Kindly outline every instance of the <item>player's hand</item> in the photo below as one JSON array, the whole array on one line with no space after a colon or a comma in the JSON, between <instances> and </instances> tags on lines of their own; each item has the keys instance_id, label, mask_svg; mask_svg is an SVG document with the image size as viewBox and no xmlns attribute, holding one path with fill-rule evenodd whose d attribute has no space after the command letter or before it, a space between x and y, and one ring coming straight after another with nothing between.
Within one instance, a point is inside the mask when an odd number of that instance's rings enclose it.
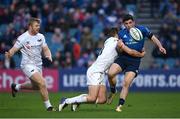
<instances>
[{"instance_id":1,"label":"player's hand","mask_svg":"<svg viewBox=\"0 0 180 119\"><path fill-rule=\"evenodd\" d=\"M5 52L5 56L8 60L9 58L10 60L11 56L9 52Z\"/></svg>"},{"instance_id":2,"label":"player's hand","mask_svg":"<svg viewBox=\"0 0 180 119\"><path fill-rule=\"evenodd\" d=\"M142 52L146 51L145 50L144 46L142 49Z\"/></svg>"},{"instance_id":3,"label":"player's hand","mask_svg":"<svg viewBox=\"0 0 180 119\"><path fill-rule=\"evenodd\" d=\"M140 57L144 57L146 53L146 51L144 50L142 50Z\"/></svg>"},{"instance_id":4,"label":"player's hand","mask_svg":"<svg viewBox=\"0 0 180 119\"><path fill-rule=\"evenodd\" d=\"M46 56L47 59L51 62L52 62L52 57L50 56Z\"/></svg>"},{"instance_id":5,"label":"player's hand","mask_svg":"<svg viewBox=\"0 0 180 119\"><path fill-rule=\"evenodd\" d=\"M162 54L166 54L166 49L162 47L160 47L159 50Z\"/></svg>"},{"instance_id":6,"label":"player's hand","mask_svg":"<svg viewBox=\"0 0 180 119\"><path fill-rule=\"evenodd\" d=\"M118 40L117 43L118 48L121 49L124 45L125 44L121 41L123 40Z\"/></svg>"}]
</instances>

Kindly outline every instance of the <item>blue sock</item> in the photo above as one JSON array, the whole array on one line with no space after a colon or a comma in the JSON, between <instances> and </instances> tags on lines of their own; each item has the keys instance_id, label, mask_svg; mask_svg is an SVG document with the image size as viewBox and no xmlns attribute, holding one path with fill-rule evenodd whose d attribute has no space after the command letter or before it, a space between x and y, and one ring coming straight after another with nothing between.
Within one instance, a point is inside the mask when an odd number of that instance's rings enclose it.
<instances>
[{"instance_id":1,"label":"blue sock","mask_svg":"<svg viewBox=\"0 0 180 119\"><path fill-rule=\"evenodd\" d=\"M119 101L119 105L124 105L125 101L123 98L120 98Z\"/></svg>"},{"instance_id":2,"label":"blue sock","mask_svg":"<svg viewBox=\"0 0 180 119\"><path fill-rule=\"evenodd\" d=\"M110 87L110 89L112 93L116 93L116 89L114 85L113 87Z\"/></svg>"}]
</instances>

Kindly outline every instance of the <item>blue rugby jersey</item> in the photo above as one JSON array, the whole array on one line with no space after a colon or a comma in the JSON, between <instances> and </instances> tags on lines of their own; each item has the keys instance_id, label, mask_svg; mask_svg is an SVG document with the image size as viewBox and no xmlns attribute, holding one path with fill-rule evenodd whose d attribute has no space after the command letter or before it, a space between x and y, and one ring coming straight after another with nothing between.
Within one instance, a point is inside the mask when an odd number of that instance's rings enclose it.
<instances>
[{"instance_id":1,"label":"blue rugby jersey","mask_svg":"<svg viewBox=\"0 0 180 119\"><path fill-rule=\"evenodd\" d=\"M142 32L143 38L143 39L139 41L135 41L130 35L129 30L126 29L126 28L122 30L120 30L118 34L120 39L122 39L122 40L124 43L126 45L130 48L138 51L141 52L144 46L144 43L145 39L153 37L152 36L152 34L148 28L143 26L134 26L137 28ZM118 55L121 55L126 56L132 59L132 58L137 59L141 59L139 58L138 58L131 56L124 52L123 52Z\"/></svg>"}]
</instances>

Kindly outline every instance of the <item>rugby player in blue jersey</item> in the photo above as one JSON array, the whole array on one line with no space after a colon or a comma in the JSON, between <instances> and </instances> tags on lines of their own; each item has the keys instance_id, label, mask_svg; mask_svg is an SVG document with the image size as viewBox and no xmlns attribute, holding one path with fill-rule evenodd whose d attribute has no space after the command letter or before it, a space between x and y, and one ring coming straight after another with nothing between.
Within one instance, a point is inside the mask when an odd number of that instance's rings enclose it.
<instances>
[{"instance_id":1,"label":"rugby player in blue jersey","mask_svg":"<svg viewBox=\"0 0 180 119\"><path fill-rule=\"evenodd\" d=\"M111 93L108 98L107 103L110 104L116 92L115 86L116 84L116 75L121 72L125 72L122 89L121 91L118 105L116 109L117 112L121 112L122 111L121 109L125 101L128 94L129 88L133 80L137 75L138 73L139 67L141 60L141 58L131 56L125 52L121 52L118 57L111 66L108 72L108 79L110 84L111 92ZM136 50L140 52L142 51L144 46L144 42L146 38L151 39L155 45L159 48L159 50L162 54L166 54L166 50L163 47L158 39L151 33L147 27L136 25L134 19L132 15L130 15L128 14L123 17L123 23L125 27L124 29L119 31L118 35L120 40L121 38L125 45L126 45L130 48ZM139 41L136 41L130 36L129 29L133 27L134 27L138 28L142 33L143 37L143 39Z\"/></svg>"}]
</instances>

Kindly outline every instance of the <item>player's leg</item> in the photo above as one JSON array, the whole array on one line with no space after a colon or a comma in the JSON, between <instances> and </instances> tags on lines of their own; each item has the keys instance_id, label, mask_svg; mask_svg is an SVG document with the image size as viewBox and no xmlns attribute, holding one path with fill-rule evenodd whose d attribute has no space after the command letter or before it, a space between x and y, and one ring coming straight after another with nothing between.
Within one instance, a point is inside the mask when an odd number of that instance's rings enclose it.
<instances>
[{"instance_id":1,"label":"player's leg","mask_svg":"<svg viewBox=\"0 0 180 119\"><path fill-rule=\"evenodd\" d=\"M24 90L39 90L39 88L37 84L35 84L37 83L32 80L31 80L26 82L22 84L21 85L21 89Z\"/></svg>"},{"instance_id":2,"label":"player's leg","mask_svg":"<svg viewBox=\"0 0 180 119\"><path fill-rule=\"evenodd\" d=\"M30 83L29 81L21 84L16 84L18 85L13 84L11 85L12 91L13 96L15 96L15 92L16 92L20 89L26 89L35 90L39 89L41 96L46 108L47 108L48 111L55 111L55 110L52 106L49 100L48 92L46 87L45 80L42 76L42 73L34 66L28 66L24 68L23 71L26 75L28 77L32 80L31 81Z\"/></svg>"},{"instance_id":3,"label":"player's leg","mask_svg":"<svg viewBox=\"0 0 180 119\"><path fill-rule=\"evenodd\" d=\"M17 92L22 89L31 90L38 90L39 88L36 83L32 80L28 81L24 82L26 83L17 84L13 83L11 84L12 96L15 97ZM32 65L23 65L25 66L21 67L22 70L26 76L30 79L30 78L34 72L41 72L39 73L43 72L37 67Z\"/></svg>"},{"instance_id":4,"label":"player's leg","mask_svg":"<svg viewBox=\"0 0 180 119\"><path fill-rule=\"evenodd\" d=\"M132 82L136 75L134 72L126 72L125 75L123 84L120 96L120 98L126 99L126 98L128 94L129 88Z\"/></svg>"},{"instance_id":5,"label":"player's leg","mask_svg":"<svg viewBox=\"0 0 180 119\"><path fill-rule=\"evenodd\" d=\"M45 80L39 72L35 72L31 77L30 79L34 82L36 83L39 88L41 95L43 101L45 101L49 99L48 94L47 88L46 87Z\"/></svg>"},{"instance_id":6,"label":"player's leg","mask_svg":"<svg viewBox=\"0 0 180 119\"><path fill-rule=\"evenodd\" d=\"M34 83L30 81L27 81L21 84L17 84L13 83L11 85L12 92L12 96L15 97L17 92L20 90L39 90L38 86Z\"/></svg>"},{"instance_id":7,"label":"player's leg","mask_svg":"<svg viewBox=\"0 0 180 119\"><path fill-rule=\"evenodd\" d=\"M94 103L96 100L98 96L98 94L100 87L99 85L90 85L89 88L89 92L87 96L87 102L92 103Z\"/></svg>"},{"instance_id":8,"label":"player's leg","mask_svg":"<svg viewBox=\"0 0 180 119\"><path fill-rule=\"evenodd\" d=\"M85 94L71 98L68 98L64 100L62 99L61 103L59 105L59 111L60 111L68 104L73 104L77 103L75 104L86 103L94 103L96 100L98 95L99 89L100 88L99 85L103 80L102 79L104 78L101 78L105 75L102 73L97 73L93 72L93 67L90 67L87 71L87 80L88 90L88 94Z\"/></svg>"},{"instance_id":9,"label":"player's leg","mask_svg":"<svg viewBox=\"0 0 180 119\"><path fill-rule=\"evenodd\" d=\"M88 79L87 83L89 86L89 94L87 96L88 101L89 99L88 103L92 103L96 102L94 103L99 104L97 103L102 104L106 102L106 83L104 79L104 75L106 74L102 73L96 73L90 72L93 70L89 70L87 74L88 75ZM75 103L71 105L71 107L72 111L76 111L76 110L79 105L78 103Z\"/></svg>"},{"instance_id":10,"label":"player's leg","mask_svg":"<svg viewBox=\"0 0 180 119\"><path fill-rule=\"evenodd\" d=\"M21 84L13 84L16 86L14 87L17 91L22 90L39 90L39 87L33 82L35 81L27 81Z\"/></svg>"},{"instance_id":11,"label":"player's leg","mask_svg":"<svg viewBox=\"0 0 180 119\"><path fill-rule=\"evenodd\" d=\"M36 83L39 89L41 96L46 108L47 108L47 111L55 111L52 107L52 106L49 99L48 91L46 85L45 79L43 78L41 73L39 72L35 72L30 78L32 81Z\"/></svg>"},{"instance_id":12,"label":"player's leg","mask_svg":"<svg viewBox=\"0 0 180 119\"><path fill-rule=\"evenodd\" d=\"M116 83L116 75L122 71L122 69L120 65L116 63L113 63L110 68L108 72L108 79L110 86L111 87L115 87ZM113 89L113 91L114 91L114 90Z\"/></svg>"},{"instance_id":13,"label":"player's leg","mask_svg":"<svg viewBox=\"0 0 180 119\"><path fill-rule=\"evenodd\" d=\"M65 102L68 104L79 103L86 103L84 102L92 103L96 101L98 94L99 86L90 85L89 87L88 85L88 92L89 90L88 94L82 94L79 96L78 96L71 98L67 98Z\"/></svg>"},{"instance_id":14,"label":"player's leg","mask_svg":"<svg viewBox=\"0 0 180 119\"><path fill-rule=\"evenodd\" d=\"M88 99L91 100L92 103L96 102L94 103L99 104L104 104L106 101L106 86L104 85L100 85L99 88L97 99L96 96L91 96L94 95L94 90L92 90L89 94L88 96L87 94L87 102L89 102ZM78 109L79 103L74 103L73 105L72 103L71 109L72 111L76 111L77 107ZM95 91L96 93L96 90Z\"/></svg>"},{"instance_id":15,"label":"player's leg","mask_svg":"<svg viewBox=\"0 0 180 119\"><path fill-rule=\"evenodd\" d=\"M80 103L87 102L92 103L90 102L95 102L97 98L100 86L99 84L102 82L103 82L103 80L104 74L102 73L94 73L92 69L90 67L87 72L87 81L88 89L88 93L87 95L79 96L72 98L66 99L66 103L69 104L71 104L75 102ZM81 98L83 97L84 99L83 102L79 100ZM84 96L85 97L87 98L85 100Z\"/></svg>"},{"instance_id":16,"label":"player's leg","mask_svg":"<svg viewBox=\"0 0 180 119\"><path fill-rule=\"evenodd\" d=\"M25 76L28 76L31 80L32 85L36 86L40 89L39 90L40 93L45 106L47 109L47 111L55 111L55 110L52 106L49 100L48 90L47 89L45 80L42 75L42 68L40 65L39 67L32 65L27 65L22 68L23 72L27 75Z\"/></svg>"},{"instance_id":17,"label":"player's leg","mask_svg":"<svg viewBox=\"0 0 180 119\"><path fill-rule=\"evenodd\" d=\"M98 94L99 90L99 86L97 85L91 85L89 86L88 87L88 94L81 94L81 95L70 98L65 98L67 99L62 98L61 101L61 103L59 105L59 111L63 111L61 110L64 109L64 107L65 107L69 104L74 104L89 103L94 103L96 101ZM75 109L72 110L75 111Z\"/></svg>"},{"instance_id":18,"label":"player's leg","mask_svg":"<svg viewBox=\"0 0 180 119\"><path fill-rule=\"evenodd\" d=\"M98 97L96 101L96 104L104 104L106 101L106 86L104 85L100 85L99 92L98 93Z\"/></svg>"},{"instance_id":19,"label":"player's leg","mask_svg":"<svg viewBox=\"0 0 180 119\"><path fill-rule=\"evenodd\" d=\"M132 83L134 78L135 78L136 74L135 72L129 71L130 72L126 72L125 75L123 82L122 90L121 91L118 105L116 109L116 111L121 112L122 110L121 109L125 102L125 100L128 94L129 90L129 88L131 84Z\"/></svg>"},{"instance_id":20,"label":"player's leg","mask_svg":"<svg viewBox=\"0 0 180 119\"><path fill-rule=\"evenodd\" d=\"M129 88L131 84L132 83L134 78L137 76L140 63L140 61L131 61L125 60L127 61L126 63L127 67L126 68L126 72L124 77L122 89L120 95L120 97L118 105L116 109L116 111L120 112L121 111L121 107L124 105L126 97L127 97L129 90Z\"/></svg>"},{"instance_id":21,"label":"player's leg","mask_svg":"<svg viewBox=\"0 0 180 119\"><path fill-rule=\"evenodd\" d=\"M121 72L122 72L122 69L120 65L116 63L113 63L110 68L108 72L108 79L110 86L110 90L111 92L108 97L107 102L108 104L112 104L111 103L115 95L116 91L116 75Z\"/></svg>"},{"instance_id":22,"label":"player's leg","mask_svg":"<svg viewBox=\"0 0 180 119\"><path fill-rule=\"evenodd\" d=\"M106 83L105 79L105 75L104 72L102 76L101 74L101 80L100 78L101 81L99 85L99 89L98 96L96 100L96 104L104 104L105 103L107 98L106 93L107 89L106 91Z\"/></svg>"}]
</instances>

